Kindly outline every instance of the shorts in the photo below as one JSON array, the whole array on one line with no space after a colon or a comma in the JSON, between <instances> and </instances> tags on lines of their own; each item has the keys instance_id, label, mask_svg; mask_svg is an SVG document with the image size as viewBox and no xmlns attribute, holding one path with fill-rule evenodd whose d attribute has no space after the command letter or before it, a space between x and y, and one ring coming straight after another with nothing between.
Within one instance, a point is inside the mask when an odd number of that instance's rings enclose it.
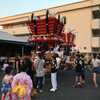
<instances>
[{"instance_id":1,"label":"shorts","mask_svg":"<svg viewBox=\"0 0 100 100\"><path fill-rule=\"evenodd\" d=\"M82 72L76 72L76 76L81 76L85 73Z\"/></svg>"},{"instance_id":2,"label":"shorts","mask_svg":"<svg viewBox=\"0 0 100 100\"><path fill-rule=\"evenodd\" d=\"M92 72L95 73L100 73L100 67L95 67L97 68L93 68Z\"/></svg>"},{"instance_id":3,"label":"shorts","mask_svg":"<svg viewBox=\"0 0 100 100\"><path fill-rule=\"evenodd\" d=\"M76 76L81 76L85 74L85 73L84 69L79 70L77 71L76 69Z\"/></svg>"},{"instance_id":4,"label":"shorts","mask_svg":"<svg viewBox=\"0 0 100 100\"><path fill-rule=\"evenodd\" d=\"M1 90L2 93L6 93L10 91L11 89L11 85L9 84L3 83Z\"/></svg>"}]
</instances>

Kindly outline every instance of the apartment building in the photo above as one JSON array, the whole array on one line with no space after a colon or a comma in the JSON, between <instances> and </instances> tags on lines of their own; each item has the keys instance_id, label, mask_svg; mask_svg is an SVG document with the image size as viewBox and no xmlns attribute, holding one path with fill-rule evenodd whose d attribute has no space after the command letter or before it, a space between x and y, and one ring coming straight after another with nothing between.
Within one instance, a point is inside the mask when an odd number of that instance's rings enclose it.
<instances>
[{"instance_id":1,"label":"apartment building","mask_svg":"<svg viewBox=\"0 0 100 100\"><path fill-rule=\"evenodd\" d=\"M49 8L48 9L51 12L55 13L56 17L59 13L62 16L66 16L66 24L64 28L65 29L65 33L69 32L67 31L72 31L76 36L75 40L76 48L77 49L81 52L86 53L99 52L100 54L100 0L83 0L83 1L67 4L55 7ZM3 30L7 32L16 36L18 36L23 37L27 39L30 33L28 29L28 27L26 23L30 19L32 12L34 15L35 16L39 16L41 18L45 16L46 10L47 9L45 9L40 10L36 11L20 14L12 16L8 16L6 17L0 18L0 25L3 26Z\"/></svg>"}]
</instances>

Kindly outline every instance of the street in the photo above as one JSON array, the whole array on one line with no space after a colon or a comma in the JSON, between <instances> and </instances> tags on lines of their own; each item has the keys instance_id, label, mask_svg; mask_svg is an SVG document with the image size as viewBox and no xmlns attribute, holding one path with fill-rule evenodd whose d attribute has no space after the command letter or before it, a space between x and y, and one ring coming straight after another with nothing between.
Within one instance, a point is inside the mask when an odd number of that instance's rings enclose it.
<instances>
[{"instance_id":1,"label":"street","mask_svg":"<svg viewBox=\"0 0 100 100\"><path fill-rule=\"evenodd\" d=\"M32 97L32 100L100 100L100 76L97 77L97 79L99 86L98 88L94 88L92 84L91 75L91 73L90 72L86 72L86 83L84 87L85 88L72 88L73 82L74 82L74 78L75 74L74 71L71 70L67 71L59 72L58 77L59 88L58 89L56 92L50 92L49 90L51 86L50 80L50 76L46 76L45 84L44 86L43 93L39 93L36 97ZM3 76L1 75L0 75L1 78Z\"/></svg>"}]
</instances>

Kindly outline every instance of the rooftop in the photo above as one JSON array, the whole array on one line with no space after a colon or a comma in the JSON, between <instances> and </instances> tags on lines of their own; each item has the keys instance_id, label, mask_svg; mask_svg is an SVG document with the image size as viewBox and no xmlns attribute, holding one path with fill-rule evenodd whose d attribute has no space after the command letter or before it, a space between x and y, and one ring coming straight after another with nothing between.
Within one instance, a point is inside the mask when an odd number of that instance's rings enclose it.
<instances>
[{"instance_id":1,"label":"rooftop","mask_svg":"<svg viewBox=\"0 0 100 100\"><path fill-rule=\"evenodd\" d=\"M9 33L2 31L0 31L0 40L10 41L15 42L23 42L24 43L28 41L26 39L14 36Z\"/></svg>"}]
</instances>

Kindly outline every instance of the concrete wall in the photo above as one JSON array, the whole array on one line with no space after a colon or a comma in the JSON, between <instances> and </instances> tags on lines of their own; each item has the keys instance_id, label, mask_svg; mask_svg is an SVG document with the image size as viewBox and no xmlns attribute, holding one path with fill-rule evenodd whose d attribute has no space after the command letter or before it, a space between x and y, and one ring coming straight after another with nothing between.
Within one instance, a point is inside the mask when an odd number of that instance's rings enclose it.
<instances>
[{"instance_id":1,"label":"concrete wall","mask_svg":"<svg viewBox=\"0 0 100 100\"><path fill-rule=\"evenodd\" d=\"M91 28L92 30L91 25L92 19L91 8L87 8L85 9L81 9L67 12L63 12L65 13L61 14L67 17L67 23L65 27L66 31L70 29L68 28L73 28L71 29L75 31L73 31L76 35L76 41L75 42L78 49L82 52L91 52Z\"/></svg>"}]
</instances>

